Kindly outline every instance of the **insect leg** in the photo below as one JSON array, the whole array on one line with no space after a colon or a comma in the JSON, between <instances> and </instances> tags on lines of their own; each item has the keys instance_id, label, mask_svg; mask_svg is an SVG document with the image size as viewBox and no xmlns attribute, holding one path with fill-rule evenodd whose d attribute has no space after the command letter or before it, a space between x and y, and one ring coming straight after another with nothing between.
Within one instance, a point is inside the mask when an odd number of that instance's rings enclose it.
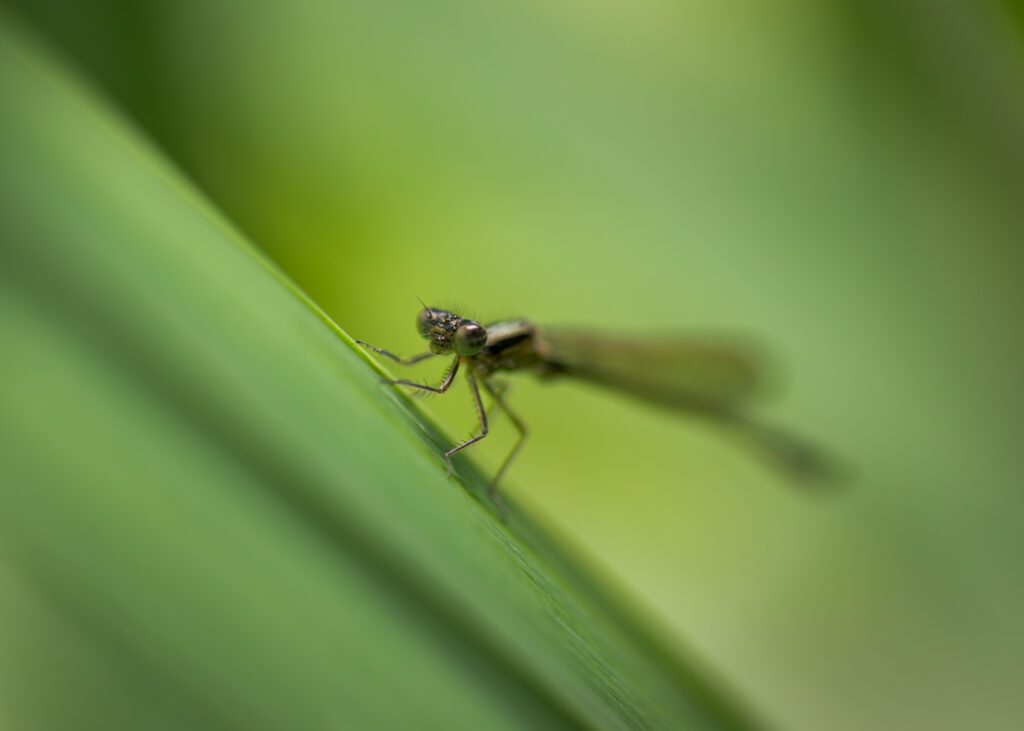
<instances>
[{"instance_id":1,"label":"insect leg","mask_svg":"<svg viewBox=\"0 0 1024 731\"><path fill-rule=\"evenodd\" d=\"M459 444L447 451L444 455L448 465L448 472L450 476L454 470L451 458L457 453L471 445L485 438L489 432L487 414L480 395L477 379L470 371L467 376L480 420L481 426L481 433L464 442Z\"/></svg>"},{"instance_id":2,"label":"insect leg","mask_svg":"<svg viewBox=\"0 0 1024 731\"><path fill-rule=\"evenodd\" d=\"M497 406L506 414L519 432L519 437L516 443L502 464L489 487L489 492L492 498L497 498L497 485L523 447L528 435L528 428L519 416L509 408L503 397L503 390L499 391L484 380L483 385Z\"/></svg>"},{"instance_id":3,"label":"insect leg","mask_svg":"<svg viewBox=\"0 0 1024 731\"><path fill-rule=\"evenodd\" d=\"M393 385L403 385L418 389L435 393L444 393L449 389L453 382L458 371L460 363L460 357L456 356L452 366L445 380L438 387L417 383L406 379L390 380L384 382Z\"/></svg>"},{"instance_id":4,"label":"insect leg","mask_svg":"<svg viewBox=\"0 0 1024 731\"><path fill-rule=\"evenodd\" d=\"M500 380L494 380L489 382L488 393L496 392L500 395L505 395L509 390L509 385L508 381ZM493 418L494 409L498 407L498 405L496 401L492 399L492 403L488 406L487 411L488 419Z\"/></svg>"},{"instance_id":5,"label":"insect leg","mask_svg":"<svg viewBox=\"0 0 1024 731\"><path fill-rule=\"evenodd\" d=\"M412 365L437 355L431 352L424 353L405 358L403 358L389 351L382 349L360 340L355 340L358 344L379 354L384 356L401 365L406 366Z\"/></svg>"}]
</instances>

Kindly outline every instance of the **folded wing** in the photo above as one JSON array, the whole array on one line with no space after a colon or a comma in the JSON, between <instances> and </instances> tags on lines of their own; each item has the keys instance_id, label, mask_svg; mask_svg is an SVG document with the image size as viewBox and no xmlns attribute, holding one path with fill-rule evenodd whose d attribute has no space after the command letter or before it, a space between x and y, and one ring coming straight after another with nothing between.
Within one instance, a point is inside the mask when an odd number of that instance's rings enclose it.
<instances>
[{"instance_id":1,"label":"folded wing","mask_svg":"<svg viewBox=\"0 0 1024 731\"><path fill-rule=\"evenodd\" d=\"M554 329L542 331L540 347L552 373L563 373L633 396L662 407L711 418L792 478L803 484L819 486L836 483L839 478L835 465L813 446L783 430L767 425L752 417L746 408L765 386L763 360L753 348L736 343L671 336L654 337L606 336L579 331Z\"/></svg>"},{"instance_id":2,"label":"folded wing","mask_svg":"<svg viewBox=\"0 0 1024 731\"><path fill-rule=\"evenodd\" d=\"M759 360L753 350L736 344L671 336L649 337L609 336L569 330L544 330L541 336L546 358L556 372L562 372L669 408L713 414L727 413L755 396L763 384Z\"/></svg>"}]
</instances>

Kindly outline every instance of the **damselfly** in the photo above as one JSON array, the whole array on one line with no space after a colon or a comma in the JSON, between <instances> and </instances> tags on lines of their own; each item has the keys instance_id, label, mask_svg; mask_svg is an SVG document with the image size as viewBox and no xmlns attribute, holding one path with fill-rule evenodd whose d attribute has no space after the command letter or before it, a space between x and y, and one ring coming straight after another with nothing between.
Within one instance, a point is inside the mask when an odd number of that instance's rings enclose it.
<instances>
[{"instance_id":1,"label":"damselfly","mask_svg":"<svg viewBox=\"0 0 1024 731\"><path fill-rule=\"evenodd\" d=\"M761 372L751 354L734 345L677 337L630 336L540 327L524 319L497 322L486 326L450 311L423 306L416 321L419 334L429 342L428 352L406 358L359 340L359 344L406 367L436 356L451 356L450 369L437 387L399 378L388 383L435 393L446 393L464 368L480 421L480 433L444 452L450 475L453 471L451 457L489 435L488 413L480 393L482 387L497 408L505 413L518 432L518 438L489 485L492 496L496 496L497 485L521 450L528 434L526 424L506 403L503 390L491 377L500 372L531 371L544 378L571 376L603 386L667 408L703 417L725 428L749 443L794 477L819 481L829 470L819 453L787 434L754 420L744 408L760 386Z\"/></svg>"}]
</instances>

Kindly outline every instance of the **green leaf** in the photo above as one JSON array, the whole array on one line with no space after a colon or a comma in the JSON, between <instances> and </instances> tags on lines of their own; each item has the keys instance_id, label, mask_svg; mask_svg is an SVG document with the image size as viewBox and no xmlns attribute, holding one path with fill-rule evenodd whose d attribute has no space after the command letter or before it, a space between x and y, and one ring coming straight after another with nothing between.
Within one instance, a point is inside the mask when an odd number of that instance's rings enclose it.
<instances>
[{"instance_id":1,"label":"green leaf","mask_svg":"<svg viewBox=\"0 0 1024 731\"><path fill-rule=\"evenodd\" d=\"M0 23L0 333L0 620L8 637L0 654L0 722L10 728L467 728L747 728L739 710L696 671L675 658L665 639L515 505L505 522L483 498L483 480L467 460L460 464L460 480L446 480L436 429L390 388L353 341L236 231L147 140L8 21Z\"/></svg>"}]
</instances>

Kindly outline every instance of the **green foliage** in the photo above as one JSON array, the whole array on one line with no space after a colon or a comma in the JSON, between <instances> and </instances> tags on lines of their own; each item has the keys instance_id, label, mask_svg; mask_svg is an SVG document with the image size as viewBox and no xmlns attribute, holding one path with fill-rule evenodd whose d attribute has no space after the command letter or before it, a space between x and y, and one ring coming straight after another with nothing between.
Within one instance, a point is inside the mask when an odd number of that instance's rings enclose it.
<instances>
[{"instance_id":1,"label":"green foliage","mask_svg":"<svg viewBox=\"0 0 1024 731\"><path fill-rule=\"evenodd\" d=\"M433 427L387 387L347 335L263 256L133 128L8 24L0 32L0 334L0 619L8 639L0 653L0 723L9 728L467 728L745 728L739 712L661 646L658 635L514 506L506 524L482 497L482 480L465 461L458 482L446 479Z\"/></svg>"}]
</instances>

